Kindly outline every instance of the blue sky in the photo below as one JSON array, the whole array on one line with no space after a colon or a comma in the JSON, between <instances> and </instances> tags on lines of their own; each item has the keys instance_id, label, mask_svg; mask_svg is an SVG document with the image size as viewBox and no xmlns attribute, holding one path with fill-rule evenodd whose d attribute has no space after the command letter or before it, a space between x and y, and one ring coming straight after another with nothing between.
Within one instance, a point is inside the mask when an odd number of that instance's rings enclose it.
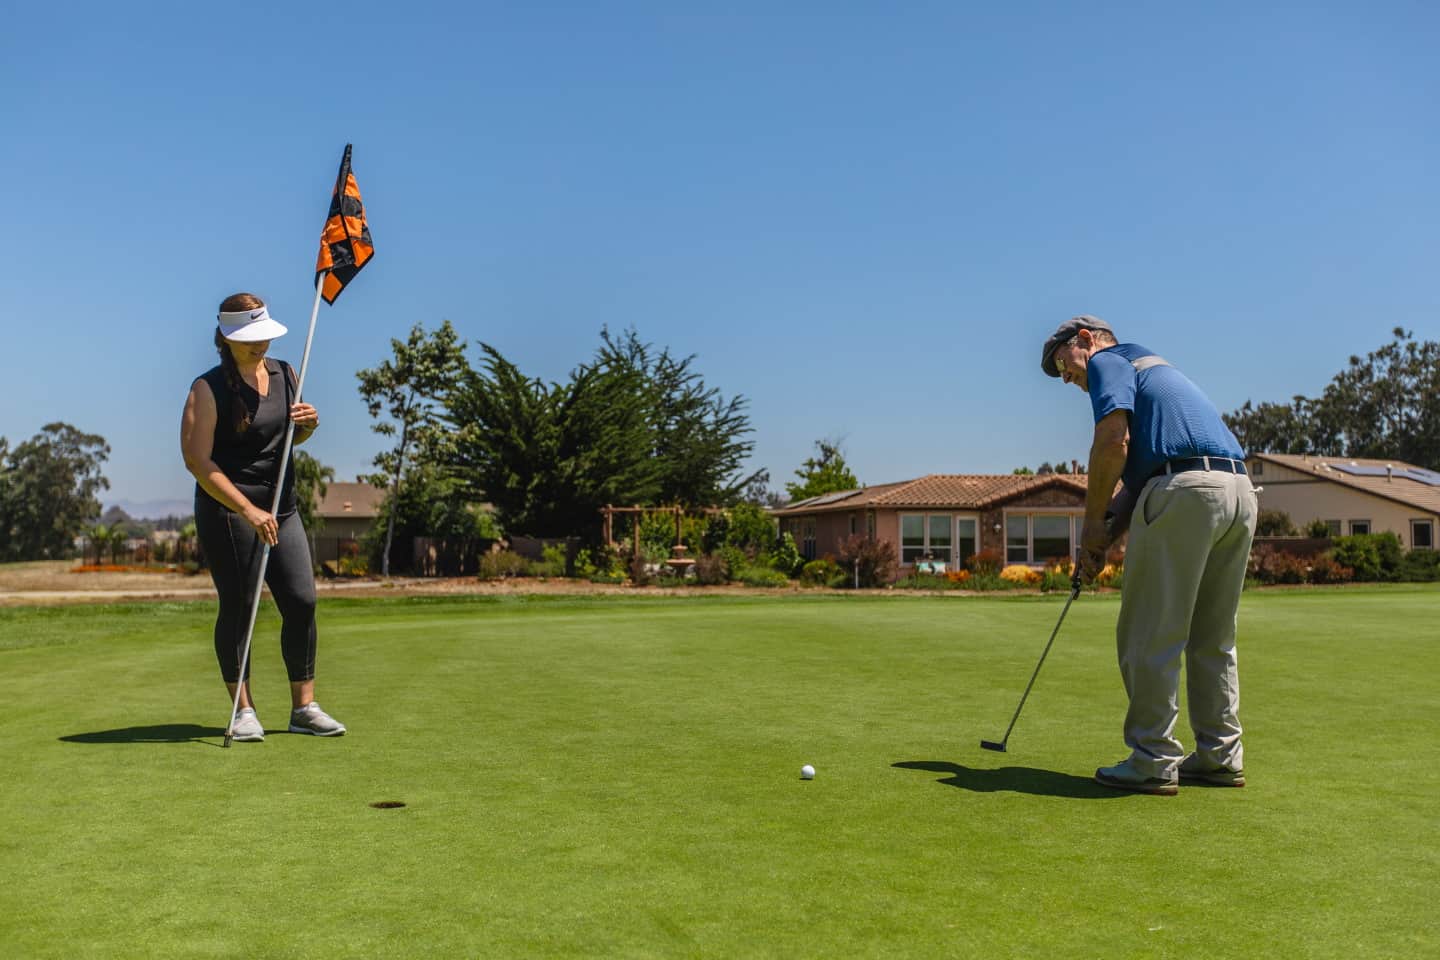
<instances>
[{"instance_id":1,"label":"blue sky","mask_svg":"<svg viewBox=\"0 0 1440 960\"><path fill-rule=\"evenodd\" d=\"M1038 371L1039 344L1062 318L1088 311L1172 360L1222 408L1318 392L1349 356L1383 345L1395 325L1440 337L1440 125L1440 7L1422 2L1173 5L1152 3L414 4L28 4L11 11L0 39L0 171L5 213L0 245L0 311L7 337L0 433L16 443L57 418L108 438L110 502L186 498L192 485L178 455L178 417L190 380L215 362L210 336L216 303L234 290L258 292L293 330L273 351L298 364L311 298L313 264L339 153L351 141L378 255L333 307L323 307L306 390L324 422L308 449L351 480L379 449L353 375L388 356L389 339L448 318L473 346L488 341L529 374L557 380L594 351L601 327L635 326L643 338L690 355L712 386L749 397L756 456L778 488L822 438L839 438L859 479L874 484L936 472L990 472L1087 455L1089 404Z\"/></svg>"}]
</instances>

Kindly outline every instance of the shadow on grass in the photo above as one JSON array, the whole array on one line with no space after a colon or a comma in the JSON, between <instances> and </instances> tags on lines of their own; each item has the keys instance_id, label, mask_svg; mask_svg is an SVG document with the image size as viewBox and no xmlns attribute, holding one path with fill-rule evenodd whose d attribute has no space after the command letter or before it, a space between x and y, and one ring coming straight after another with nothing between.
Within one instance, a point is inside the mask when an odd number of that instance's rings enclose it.
<instances>
[{"instance_id":1,"label":"shadow on grass","mask_svg":"<svg viewBox=\"0 0 1440 960\"><path fill-rule=\"evenodd\" d=\"M920 770L948 775L937 783L978 792L1012 792L1082 799L1104 799L1122 797L1125 793L1101 786L1092 779L1053 771L1024 767L1005 767L993 769L971 768L946 761L925 760L921 761L905 761L892 764L895 768Z\"/></svg>"},{"instance_id":2,"label":"shadow on grass","mask_svg":"<svg viewBox=\"0 0 1440 960\"><path fill-rule=\"evenodd\" d=\"M145 726L137 726L63 736L58 739L64 742L94 744L139 743L182 743L193 742L216 746L222 745L213 741L223 739L225 728L192 724L160 724Z\"/></svg>"}]
</instances>

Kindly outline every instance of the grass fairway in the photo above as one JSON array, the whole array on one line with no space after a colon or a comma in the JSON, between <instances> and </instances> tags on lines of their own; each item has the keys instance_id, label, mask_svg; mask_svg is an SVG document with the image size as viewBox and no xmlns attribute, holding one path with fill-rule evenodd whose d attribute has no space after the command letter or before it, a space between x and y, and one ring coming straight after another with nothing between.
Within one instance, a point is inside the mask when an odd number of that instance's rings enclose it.
<instances>
[{"instance_id":1,"label":"grass fairway","mask_svg":"<svg viewBox=\"0 0 1440 960\"><path fill-rule=\"evenodd\" d=\"M1177 799L1114 794L1089 782L1095 766L1120 759L1123 696L1112 650L1117 598L1084 596L1074 604L1005 755L980 751L978 739L1001 736L1064 598L844 597L330 600L321 603L320 700L351 732L329 741L274 732L264 743L218 748L228 708L212 657L208 603L0 609L0 957L420 957L677 956L746 957L1421 957L1440 953L1440 795L1435 732L1440 705L1440 590L1419 587L1248 593L1241 612L1241 672L1249 786L1243 790L1185 787ZM288 704L273 614L257 631L255 686L261 721L283 730Z\"/></svg>"}]
</instances>

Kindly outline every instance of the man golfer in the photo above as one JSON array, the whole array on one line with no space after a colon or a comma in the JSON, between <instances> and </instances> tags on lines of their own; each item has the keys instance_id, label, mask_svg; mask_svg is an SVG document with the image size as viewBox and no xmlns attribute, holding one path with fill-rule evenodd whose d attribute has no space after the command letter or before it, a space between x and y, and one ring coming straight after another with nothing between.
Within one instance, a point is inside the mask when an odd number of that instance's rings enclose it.
<instances>
[{"instance_id":1,"label":"man golfer","mask_svg":"<svg viewBox=\"0 0 1440 960\"><path fill-rule=\"evenodd\" d=\"M1120 671L1129 700L1123 735L1131 754L1116 765L1097 769L1094 779L1111 788L1174 796L1180 779L1236 787L1244 786L1236 648L1237 610L1256 524L1257 504L1238 442L1204 394L1176 368L1150 350L1135 343L1118 343L1109 325L1094 316L1079 316L1063 322L1042 348L1042 369L1089 394L1095 423L1080 560L1082 577L1092 579L1117 535L1130 528L1117 640ZM1189 713L1197 747L1188 757L1175 736L1181 654L1185 657ZM1118 480L1124 489L1111 501Z\"/></svg>"}]
</instances>

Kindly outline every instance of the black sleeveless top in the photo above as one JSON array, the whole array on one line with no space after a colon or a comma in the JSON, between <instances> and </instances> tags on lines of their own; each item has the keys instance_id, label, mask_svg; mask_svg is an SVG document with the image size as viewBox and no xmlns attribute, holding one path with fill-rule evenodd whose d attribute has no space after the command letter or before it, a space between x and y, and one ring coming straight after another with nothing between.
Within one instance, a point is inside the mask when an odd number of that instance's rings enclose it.
<instances>
[{"instance_id":1,"label":"black sleeveless top","mask_svg":"<svg viewBox=\"0 0 1440 960\"><path fill-rule=\"evenodd\" d=\"M238 392L232 391L221 366L214 367L196 379L206 381L214 397L217 415L211 457L227 478L256 506L268 511L273 503L274 487L289 417L288 410L293 403L294 373L286 362L266 357L265 362L269 378L268 396L262 398L256 390L242 380ZM295 512L293 454L287 466L277 517ZM232 404L243 401L251 417L251 423L243 433L237 433L233 427ZM197 482L196 496L212 499Z\"/></svg>"}]
</instances>

